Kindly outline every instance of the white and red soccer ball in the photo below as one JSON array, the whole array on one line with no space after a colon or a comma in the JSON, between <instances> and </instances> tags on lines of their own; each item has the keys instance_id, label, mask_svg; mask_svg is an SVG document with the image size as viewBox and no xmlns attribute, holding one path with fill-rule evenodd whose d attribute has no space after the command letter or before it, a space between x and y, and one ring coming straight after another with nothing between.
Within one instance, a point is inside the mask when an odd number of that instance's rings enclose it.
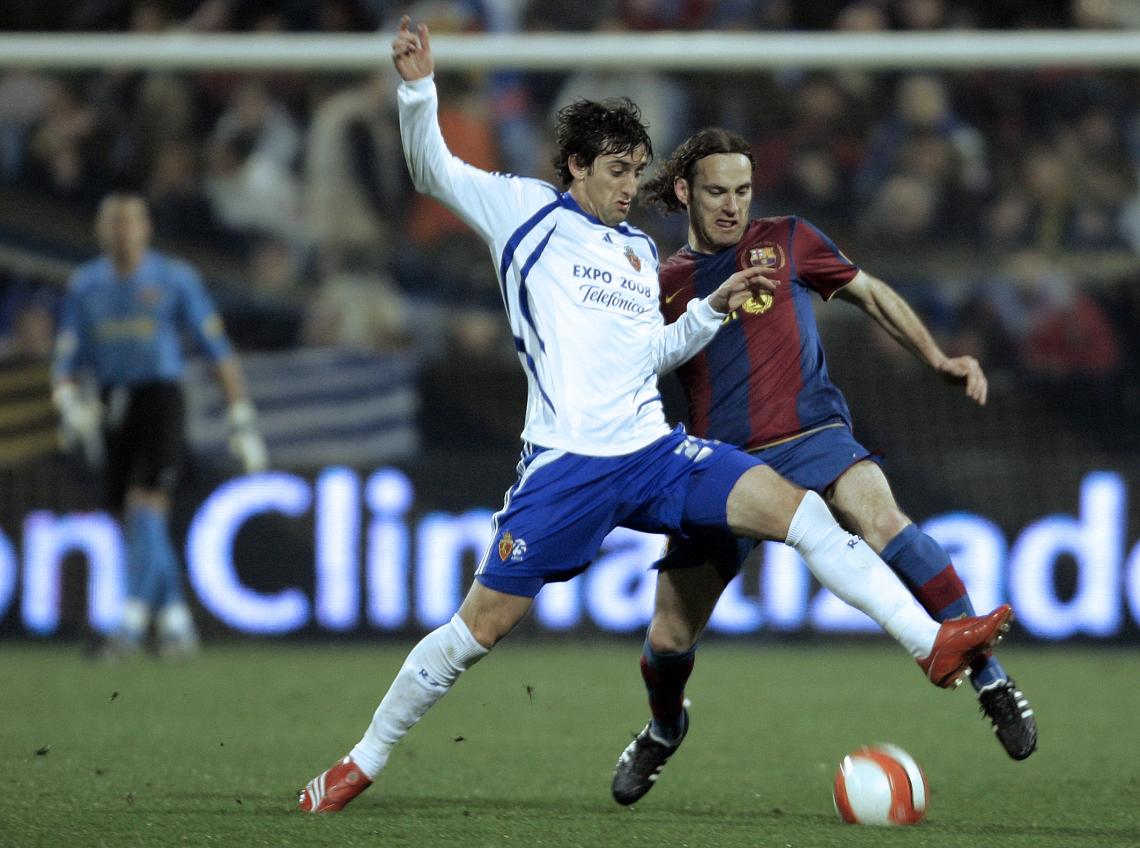
<instances>
[{"instance_id":1,"label":"white and red soccer ball","mask_svg":"<svg viewBox=\"0 0 1140 848\"><path fill-rule=\"evenodd\" d=\"M883 743L857 748L842 759L835 777L833 798L836 810L842 820L852 824L879 825L911 825L920 823L925 817L929 792L924 773L914 758L898 746Z\"/></svg>"}]
</instances>

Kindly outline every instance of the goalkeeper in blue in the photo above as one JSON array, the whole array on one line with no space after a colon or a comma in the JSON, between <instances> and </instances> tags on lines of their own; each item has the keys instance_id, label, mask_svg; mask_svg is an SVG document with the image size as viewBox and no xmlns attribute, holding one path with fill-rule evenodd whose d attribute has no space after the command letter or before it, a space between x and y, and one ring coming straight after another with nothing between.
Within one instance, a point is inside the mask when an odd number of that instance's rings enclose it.
<instances>
[{"instance_id":1,"label":"goalkeeper in blue","mask_svg":"<svg viewBox=\"0 0 1140 848\"><path fill-rule=\"evenodd\" d=\"M180 564L166 523L172 495L184 453L184 414L181 382L185 364L183 336L191 337L212 362L228 404L232 450L247 472L266 468L267 454L246 389L243 372L222 327L222 323L197 273L186 263L151 248L152 227L147 205L140 195L116 192L103 199L97 213L96 230L103 254L76 269L62 303L53 368L53 396L65 441L86 448L88 456L101 456L105 504L123 520L127 553L126 597L120 622L97 651L108 660L138 653L153 627L157 654L170 660L195 654L199 638L183 593Z\"/></svg>"},{"instance_id":2,"label":"goalkeeper in blue","mask_svg":"<svg viewBox=\"0 0 1140 848\"><path fill-rule=\"evenodd\" d=\"M299 808L308 812L338 812L378 778L396 744L451 687L521 621L545 583L568 580L588 568L605 537L615 527L684 534L719 532L784 542L799 552L822 583L871 617L909 652L929 681L948 688L961 679L973 658L989 650L1009 625L1010 608L939 625L918 604L886 564L858 538L840 529L820 496L789 483L762 462L722 442L696 438L667 425L656 379L706 346L730 312L776 284L760 267L732 272L706 296L689 300L681 318L667 327L658 308L658 251L650 238L625 222L653 148L639 112L629 100L575 102L558 113L556 166L564 189L540 181L481 171L451 155L440 132L429 33L423 24L413 31L405 17L393 43L402 144L415 187L452 208L488 245L529 392L518 477L492 521L492 538L457 614L414 646L355 746L300 790Z\"/></svg>"}]
</instances>

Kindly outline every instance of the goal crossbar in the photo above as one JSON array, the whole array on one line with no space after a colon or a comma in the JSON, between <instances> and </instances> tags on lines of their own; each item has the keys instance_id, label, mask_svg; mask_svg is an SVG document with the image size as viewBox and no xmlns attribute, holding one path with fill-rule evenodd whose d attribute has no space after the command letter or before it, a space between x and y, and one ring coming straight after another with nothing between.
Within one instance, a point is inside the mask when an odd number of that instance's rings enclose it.
<instances>
[{"instance_id":1,"label":"goal crossbar","mask_svg":"<svg viewBox=\"0 0 1140 848\"><path fill-rule=\"evenodd\" d=\"M1140 68L1140 31L1111 32L1015 31L850 34L844 33L702 33L443 35L432 38L436 64L439 69L504 70L644 69L736 72L753 69L935 69ZM0 34L0 68L33 68L59 70L148 68L178 70L237 70L282 69L367 71L388 66L391 34L360 35L240 34L8 34Z\"/></svg>"}]
</instances>

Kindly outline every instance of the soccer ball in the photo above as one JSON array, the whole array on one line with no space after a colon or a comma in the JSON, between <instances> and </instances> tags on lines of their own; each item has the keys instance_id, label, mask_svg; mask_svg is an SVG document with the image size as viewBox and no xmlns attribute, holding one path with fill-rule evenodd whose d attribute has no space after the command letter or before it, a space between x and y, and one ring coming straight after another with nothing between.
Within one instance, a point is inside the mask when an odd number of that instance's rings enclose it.
<instances>
[{"instance_id":1,"label":"soccer ball","mask_svg":"<svg viewBox=\"0 0 1140 848\"><path fill-rule=\"evenodd\" d=\"M885 825L911 825L920 823L925 817L929 791L924 773L914 758L898 746L883 743L860 747L843 758L836 773L833 792L833 799L836 810L842 820L852 824Z\"/></svg>"}]
</instances>

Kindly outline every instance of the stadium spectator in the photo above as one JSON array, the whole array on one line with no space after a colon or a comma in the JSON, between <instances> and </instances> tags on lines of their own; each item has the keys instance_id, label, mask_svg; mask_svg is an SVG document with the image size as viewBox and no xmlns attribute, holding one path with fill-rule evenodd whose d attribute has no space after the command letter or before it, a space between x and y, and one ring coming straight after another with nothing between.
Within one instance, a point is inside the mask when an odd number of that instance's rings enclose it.
<instances>
[{"instance_id":1,"label":"stadium spectator","mask_svg":"<svg viewBox=\"0 0 1140 848\"><path fill-rule=\"evenodd\" d=\"M983 406L989 389L984 372L973 356L946 356L913 310L889 285L850 262L826 235L798 215L749 219L755 163L745 138L718 128L700 130L680 146L647 186L648 195L668 213L687 212L689 242L661 265L661 308L668 322L677 320L687 299L704 295L708 283L740 265L765 267L784 283L772 293L752 298L729 317L729 325L677 372L689 403L691 432L740 446L795 484L819 493L847 529L860 535L900 577L931 616L941 621L974 614L972 603L946 551L899 509L876 454L855 441L848 404L830 379L810 301L813 292L828 301L835 295L856 305L942 380L963 386L968 399ZM671 537L668 553L659 561L655 609L640 661L652 713L651 721L622 754L614 776L613 794L618 803L631 804L647 793L689 729L683 691L694 662L695 646L721 594L755 546L755 541L693 535ZM971 681L1004 749L1015 759L1027 758L1036 747L1036 724L1024 698L996 659L991 656L975 660Z\"/></svg>"},{"instance_id":2,"label":"stadium spectator","mask_svg":"<svg viewBox=\"0 0 1140 848\"><path fill-rule=\"evenodd\" d=\"M86 101L78 85L58 82L52 88L40 120L32 130L29 145L28 165L33 181L58 194L78 199L86 199L103 188L111 169L104 158L110 146L108 129L97 109Z\"/></svg>"},{"instance_id":3,"label":"stadium spectator","mask_svg":"<svg viewBox=\"0 0 1140 848\"><path fill-rule=\"evenodd\" d=\"M414 344L412 311L404 297L392 281L373 271L351 273L342 271L324 280L307 305L302 339L306 345L383 353L391 353L410 349Z\"/></svg>"},{"instance_id":4,"label":"stadium spectator","mask_svg":"<svg viewBox=\"0 0 1140 848\"><path fill-rule=\"evenodd\" d=\"M415 645L377 710L360 743L302 790L298 805L307 812L337 812L373 782L393 747L470 666L477 662L524 617L544 583L564 581L588 568L606 534L618 525L644 530L732 530L752 537L782 539L799 551L822 582L869 614L909 648L933 683L952 686L975 655L988 649L1009 616L1008 605L985 617L936 627L883 562L837 526L820 497L796 488L738 450L668 430L655 375L681 363L711 339L729 311L772 287L758 267L735 272L704 299L692 298L683 317L666 332L656 306L656 252L651 240L624 223L653 146L635 106L628 101L578 101L561 112L557 169L566 192L540 181L487 173L451 156L440 131L428 29L421 24L413 34L405 16L393 44L393 58L402 79L398 94L403 144L416 188L448 202L481 234L501 263L504 299L530 391L518 480L493 522L493 537L458 613Z\"/></svg>"},{"instance_id":5,"label":"stadium spectator","mask_svg":"<svg viewBox=\"0 0 1140 848\"><path fill-rule=\"evenodd\" d=\"M200 151L190 140L169 141L156 150L154 162L144 186L144 193L157 231L180 234L196 233L206 236L217 233L211 208L200 179L201 175ZM220 247L220 238L215 237L214 244Z\"/></svg>"},{"instance_id":6,"label":"stadium spectator","mask_svg":"<svg viewBox=\"0 0 1140 848\"><path fill-rule=\"evenodd\" d=\"M799 83L790 93L790 118L778 120L754 142L753 155L766 166L755 175L757 192L763 204L772 208L797 208L802 214L830 227L847 218L855 173L865 154L865 127L861 126L860 108L832 75L814 75Z\"/></svg>"},{"instance_id":7,"label":"stadium spectator","mask_svg":"<svg viewBox=\"0 0 1140 848\"><path fill-rule=\"evenodd\" d=\"M257 151L253 139L246 135L235 135L211 144L208 152L209 162L204 191L211 205L212 214L219 227L227 231L240 245L258 236L268 235L298 243L305 239L301 221L301 189L296 177L271 156Z\"/></svg>"},{"instance_id":8,"label":"stadium spectator","mask_svg":"<svg viewBox=\"0 0 1140 848\"><path fill-rule=\"evenodd\" d=\"M1069 11L1074 25L1078 28L1097 31L1117 29L1131 29L1140 28L1140 6L1130 0L1071 0Z\"/></svg>"},{"instance_id":9,"label":"stadium spectator","mask_svg":"<svg viewBox=\"0 0 1140 848\"><path fill-rule=\"evenodd\" d=\"M123 122L126 128L123 141L128 146L131 170L137 175L137 182L142 183L156 166L162 151L176 144L194 145L196 113L193 89L183 78L161 74L150 74L138 79L135 85L124 85L118 92L121 98L132 105Z\"/></svg>"},{"instance_id":10,"label":"stadium spectator","mask_svg":"<svg viewBox=\"0 0 1140 848\"><path fill-rule=\"evenodd\" d=\"M1121 346L1111 320L1104 309L1090 293L1083 291L1072 275L1041 251L1024 250L1011 257L1003 274L987 286L987 301L997 320L995 343L1017 351L1019 365L1025 374L1043 379L1100 378L1111 376L1121 364Z\"/></svg>"},{"instance_id":11,"label":"stadium spectator","mask_svg":"<svg viewBox=\"0 0 1140 848\"><path fill-rule=\"evenodd\" d=\"M0 359L48 363L53 348L55 319L55 314L58 304L58 294L55 286L45 281L25 278L10 281L0 274L0 291L4 291L0 308Z\"/></svg>"},{"instance_id":12,"label":"stadium spectator","mask_svg":"<svg viewBox=\"0 0 1140 848\"><path fill-rule=\"evenodd\" d=\"M894 250L934 238L943 198L934 185L920 176L908 174L893 174L883 182L860 218L858 231L868 239Z\"/></svg>"},{"instance_id":13,"label":"stadium spectator","mask_svg":"<svg viewBox=\"0 0 1140 848\"><path fill-rule=\"evenodd\" d=\"M840 32L860 32L865 33L882 32L889 28L889 18L885 4L876 0L856 0L845 5L835 18L834 29Z\"/></svg>"},{"instance_id":14,"label":"stadium spectator","mask_svg":"<svg viewBox=\"0 0 1140 848\"><path fill-rule=\"evenodd\" d=\"M970 211L979 208L991 187L991 168L984 138L975 127L965 121L953 110L945 83L935 76L916 74L901 79L895 90L896 103L892 115L873 129L865 160L856 177L855 186L858 197L868 203L889 206L893 199L881 196L888 191L897 192L899 183L891 178L904 177L906 185L916 185L905 197L923 196L923 203L934 206L928 213L929 225L921 229L915 225L911 229L933 238L972 237L976 234L962 225L974 219Z\"/></svg>"},{"instance_id":15,"label":"stadium spectator","mask_svg":"<svg viewBox=\"0 0 1140 848\"><path fill-rule=\"evenodd\" d=\"M1133 166L1124 136L1123 122L1116 116L1124 110L1113 110L1106 104L1090 103L1062 131L1059 137L1059 146L1074 177L1075 205L1073 243L1079 247L1099 248L1120 246L1122 237L1121 216L1126 203L1138 188L1137 170Z\"/></svg>"},{"instance_id":16,"label":"stadium spectator","mask_svg":"<svg viewBox=\"0 0 1140 848\"><path fill-rule=\"evenodd\" d=\"M354 257L368 257L368 265L377 270L387 267L400 234L401 216L412 200L399 141L390 75L377 73L362 84L345 87L324 99L315 109L307 137L304 172L306 231L318 252L322 267L339 266Z\"/></svg>"},{"instance_id":17,"label":"stadium spectator","mask_svg":"<svg viewBox=\"0 0 1140 848\"><path fill-rule=\"evenodd\" d=\"M0 182L8 183L16 181L24 170L30 132L41 119L46 110L56 84L46 74L23 71L9 71L0 76Z\"/></svg>"},{"instance_id":18,"label":"stadium spectator","mask_svg":"<svg viewBox=\"0 0 1140 848\"><path fill-rule=\"evenodd\" d=\"M1052 144L1043 142L1032 145L1025 155L1017 176L997 198L987 212L987 231L992 245L1008 248L1030 248L1057 255L1066 250L1121 247L1125 244L1126 232L1122 220L1128 199L1138 182L1123 158L1115 161L1096 156L1080 127L1066 127L1059 142Z\"/></svg>"},{"instance_id":19,"label":"stadium spectator","mask_svg":"<svg viewBox=\"0 0 1140 848\"><path fill-rule=\"evenodd\" d=\"M890 4L896 25L899 29L917 31L926 31L942 29L945 25L948 13L946 0L898 0Z\"/></svg>"},{"instance_id":20,"label":"stadium spectator","mask_svg":"<svg viewBox=\"0 0 1140 848\"><path fill-rule=\"evenodd\" d=\"M250 78L241 82L236 88L227 107L215 124L209 140L211 144L225 146L237 140L249 145L251 153L269 160L285 171L292 170L296 162L302 138L296 123L285 107L272 96L265 81L257 78Z\"/></svg>"},{"instance_id":21,"label":"stadium spectator","mask_svg":"<svg viewBox=\"0 0 1140 848\"><path fill-rule=\"evenodd\" d=\"M233 449L247 471L263 469L268 461L241 370L198 274L185 263L150 248L151 224L144 199L136 194L110 194L100 204L95 226L104 255L80 267L72 277L61 310L53 369L53 399L60 414L63 432L77 444L102 444L106 504L123 519L127 545L127 596L121 622L100 648L101 655L114 659L132 654L141 648L154 619L157 652L164 657L185 657L197 651L198 637L183 591L178 559L167 528L167 515L183 452L183 413L180 381L184 367L183 332L193 337L213 362L227 401ZM89 400L82 386L90 378L95 384L98 400Z\"/></svg>"}]
</instances>

